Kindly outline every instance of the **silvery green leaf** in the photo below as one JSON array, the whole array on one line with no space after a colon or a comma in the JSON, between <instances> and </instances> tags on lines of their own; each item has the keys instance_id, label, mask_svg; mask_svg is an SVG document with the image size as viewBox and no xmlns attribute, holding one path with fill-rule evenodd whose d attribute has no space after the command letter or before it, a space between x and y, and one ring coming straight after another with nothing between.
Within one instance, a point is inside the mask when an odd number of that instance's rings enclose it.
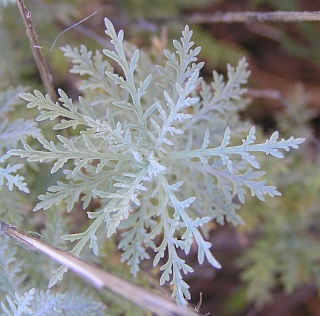
<instances>
[{"instance_id":1,"label":"silvery green leaf","mask_svg":"<svg viewBox=\"0 0 320 316\"><path fill-rule=\"evenodd\" d=\"M194 243L198 249L198 263L203 263L205 259L218 270L221 266L210 251L211 242L205 240L203 232L211 219L222 225L227 221L236 225L244 223L237 213L239 201L244 203L248 193L263 201L267 195L272 197L280 195L275 186L268 185L260 168L260 153L282 159L285 151L299 146L305 139L299 138L279 139L279 133L275 132L265 141L257 140L256 129L242 119L239 112L247 106L243 84L247 83L249 73L246 60L242 58L236 66L227 65L227 79L213 71L213 83L205 83L199 75L204 63L196 61L201 49L191 41L192 31L186 26L180 39L173 42L175 53L164 49L162 64L157 66L147 53L125 42L123 30L117 33L110 20L105 19L106 31L113 48L93 53L83 46L79 49L63 48L65 56L73 59L72 72L85 77L80 86L84 95L77 101L71 100L64 91L59 90L59 103L38 91L21 94L29 108L37 108L39 112L37 120L45 121L56 120L54 131L73 127L71 134L61 133L49 139L38 132L37 127L25 124L24 135L17 136L23 143L23 149L12 149L8 153L35 162L48 162L52 165L51 173L62 169L64 178L48 188L46 193L40 195L35 210L46 209L63 203L69 213L80 200L86 208L93 198L99 200L100 208L87 212L90 223L84 232L66 235L62 239L78 242L70 252L78 257L86 245L98 255L100 245L99 232L109 237L121 230L119 246L123 253L122 259L131 265L131 271L134 275L138 272L141 261L149 258L149 248L155 252L153 266L160 264L160 285L169 282L173 290L172 295L179 305L186 305L190 297L189 287L183 276L194 271L186 261ZM2 180L23 190L24 180L13 174L21 165L8 165L8 171L4 168ZM61 279L66 271L63 267L55 271L55 275L50 282L50 287ZM38 144L28 145L24 141L27 135L37 138ZM0 164L10 158L6 154L0 158ZM2 131L8 131L6 122ZM180 258L183 251L186 259ZM12 131L20 131L19 126Z\"/></svg>"}]
</instances>

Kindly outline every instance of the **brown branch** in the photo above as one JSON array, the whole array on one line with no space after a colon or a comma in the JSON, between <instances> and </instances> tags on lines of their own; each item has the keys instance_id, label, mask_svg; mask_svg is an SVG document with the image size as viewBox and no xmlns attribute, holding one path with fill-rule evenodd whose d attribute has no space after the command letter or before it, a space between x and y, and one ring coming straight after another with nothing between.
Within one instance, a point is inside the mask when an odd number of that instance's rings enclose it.
<instances>
[{"instance_id":1,"label":"brown branch","mask_svg":"<svg viewBox=\"0 0 320 316\"><path fill-rule=\"evenodd\" d=\"M296 12L285 11L263 12L251 12L247 11L239 12L222 12L205 13L199 13L189 14L182 16L166 16L162 17L131 19L123 17L117 21L117 25L130 28L135 27L146 29L146 25L148 25L147 29L155 30L160 25L174 23L178 22L186 24L203 24L226 23L240 23L263 22L276 22L281 23L313 21L320 21L320 11L306 11L302 12L294 11ZM114 17L111 21L115 21Z\"/></svg>"},{"instance_id":2,"label":"brown branch","mask_svg":"<svg viewBox=\"0 0 320 316\"><path fill-rule=\"evenodd\" d=\"M254 12L244 11L242 12L225 12L203 13L197 13L189 15L184 18L184 22L191 23L200 23L204 24L221 23L249 23L254 21L261 22L280 22L284 23L291 22L318 21L320 21L320 11L315 11L293 12L285 11L263 12Z\"/></svg>"},{"instance_id":3,"label":"brown branch","mask_svg":"<svg viewBox=\"0 0 320 316\"><path fill-rule=\"evenodd\" d=\"M135 23L140 25L146 22L150 23L154 23L154 26L159 24L180 22L190 24L203 24L226 23L240 23L263 22L273 22L287 23L291 22L320 21L320 11L284 11L262 12L241 11L239 12L219 12L203 13L197 13L181 16L171 17L173 16L148 19L139 19L134 21L130 20L129 23Z\"/></svg>"},{"instance_id":4,"label":"brown branch","mask_svg":"<svg viewBox=\"0 0 320 316\"><path fill-rule=\"evenodd\" d=\"M31 13L26 7L23 0L17 0L17 3L19 11L25 26L27 35L29 39L34 58L36 62L37 67L39 71L41 79L46 90L52 100L55 101L57 100L57 95L52 83L52 77L49 70L47 63L43 55L37 39L36 33L33 26L31 19Z\"/></svg>"}]
</instances>

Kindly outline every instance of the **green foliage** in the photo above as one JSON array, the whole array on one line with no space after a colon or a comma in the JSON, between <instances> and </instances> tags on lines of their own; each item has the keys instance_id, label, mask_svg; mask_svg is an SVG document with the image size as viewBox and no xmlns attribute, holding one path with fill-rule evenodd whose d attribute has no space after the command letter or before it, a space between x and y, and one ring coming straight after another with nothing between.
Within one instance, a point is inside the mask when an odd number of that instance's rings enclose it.
<instances>
[{"instance_id":1,"label":"green foliage","mask_svg":"<svg viewBox=\"0 0 320 316\"><path fill-rule=\"evenodd\" d=\"M27 272L30 265L21 255L21 248L19 253L17 246L13 246L6 238L0 238L0 291L2 315L24 315L28 314L37 315L55 315L59 312L69 315L105 315L103 311L104 307L101 303L95 302L91 297L80 292L65 295L60 293L54 294L49 291L31 289L30 291L26 287ZM27 138L31 136L32 138L41 137L42 135L35 121L20 118L16 119L12 115L17 106L21 106L22 101L18 96L26 91L25 87L3 89L0 93L0 149L1 153L0 164L0 188L1 210L0 208L1 219L10 222L19 223L23 221L23 217L22 213L27 211L23 205L25 201L23 193L30 193L24 177L16 173L22 170L23 164L17 163L15 158L8 155L7 151L18 146L22 143L26 144ZM35 268L31 274L34 280L38 277L45 279L41 269L31 262L31 266ZM51 223L58 223L56 215L55 220ZM59 229L55 228L55 233L59 233ZM52 239L59 240L60 235ZM58 228L66 228L63 224Z\"/></svg>"},{"instance_id":2,"label":"green foliage","mask_svg":"<svg viewBox=\"0 0 320 316\"><path fill-rule=\"evenodd\" d=\"M298 170L294 176L282 171L280 175L287 182L282 190L286 198L270 203L269 209L265 207L255 207L257 213L253 215L259 219L255 226L259 228L260 232L253 244L244 255L241 262L245 269L242 275L243 280L248 284L248 297L260 305L269 301L273 298L275 288L283 287L286 292L291 293L303 284L309 284L311 281L319 287L320 281L320 273L319 262L320 254L318 245L320 240L316 232L319 227L319 199L320 183L316 171L319 167L319 163L314 166L303 167L295 166Z\"/></svg>"},{"instance_id":3,"label":"green foliage","mask_svg":"<svg viewBox=\"0 0 320 316\"><path fill-rule=\"evenodd\" d=\"M11 4L15 3L15 0L1 0L1 4L4 6L8 6L6 5Z\"/></svg>"},{"instance_id":4,"label":"green foliage","mask_svg":"<svg viewBox=\"0 0 320 316\"><path fill-rule=\"evenodd\" d=\"M1 271L0 278L1 276L1 284L0 286L1 296L8 294L12 295L18 290L21 283L25 280L26 276L22 270L25 262L22 260L17 262L15 256L17 251L17 247L12 247L8 244L8 240L2 238L0 247L1 251L1 255L0 259L1 261L0 265Z\"/></svg>"},{"instance_id":5,"label":"green foliage","mask_svg":"<svg viewBox=\"0 0 320 316\"><path fill-rule=\"evenodd\" d=\"M12 246L11 242L7 239L2 238L0 248L1 253L0 262L0 295L3 299L1 303L2 312L1 315L12 315L16 316L21 315L55 315L59 314L64 315L105 315L104 311L105 307L102 303L97 302L89 295L78 292L76 287L73 291L69 291L65 294L59 293L52 293L51 291L37 290L33 288L29 290L26 289L27 284L26 279L27 275L24 273L27 269L28 265L26 261L19 257L17 253L18 247ZM41 271L39 268L32 273L33 281L37 273ZM34 262L30 264L34 265Z\"/></svg>"},{"instance_id":6,"label":"green foliage","mask_svg":"<svg viewBox=\"0 0 320 316\"><path fill-rule=\"evenodd\" d=\"M178 304L185 305L190 297L189 286L183 279L183 275L194 270L181 256L181 249L187 256L194 241L198 247L198 260L201 265L205 259L215 268L221 267L210 251L211 243L204 239L202 230L209 221L214 220L223 225L226 220L236 225L244 222L236 212L238 205L236 198L244 204L247 191L263 201L266 195L273 196L280 195L275 186L267 185L256 156L259 152L279 158L285 157L282 152L297 147L305 139L299 138L279 139L279 133L275 132L264 142L256 144L256 129L240 119L239 112L249 103L243 96L246 90L242 85L246 83L249 73L245 59L240 60L236 67L228 66L227 80L214 71L212 83L208 84L202 81L200 74L203 63L196 63L200 48L193 48L192 31L186 26L179 41L174 41L175 52L164 51L163 65L156 66L147 55L123 41L123 31L116 33L110 21L105 18L106 33L115 49L93 53L82 46L80 50L67 47L63 48L65 55L72 58L74 65L71 71L84 77L81 87L85 95L74 102L60 89L58 103L38 91L20 94L28 103L27 108L37 108L41 112L35 120L40 121L55 120L54 130L71 132L57 135L56 141L50 141L38 134L38 149L24 143L24 149L11 149L8 154L25 158L32 162L53 162L52 173L62 170L65 179L48 188L46 193L39 196L40 201L33 210L45 210L64 203L69 213L80 199L85 210L93 199L99 199L100 207L87 213L92 222L84 232L64 235L63 239L78 242L71 252L78 257L88 243L95 255L99 255L101 245L98 241L102 233L111 236L120 230L122 238L118 247L123 251L122 260L129 263L133 276L139 272L141 260L149 259L148 247L156 253L152 265L157 266L161 261L161 285L169 280ZM50 282L50 287L61 279L67 269L60 267ZM29 300L31 291L18 299Z\"/></svg>"},{"instance_id":7,"label":"green foliage","mask_svg":"<svg viewBox=\"0 0 320 316\"><path fill-rule=\"evenodd\" d=\"M7 153L9 149L17 147L19 143L25 143L28 136L35 138L42 135L39 128L38 128L33 120L25 120L20 118L16 119L12 119L10 116L15 109L15 105L21 105L21 100L18 96L26 90L25 86L16 88L7 88L0 91L0 170L0 183L1 195L5 193L5 197L0 213L5 218L8 210L13 206L16 199L16 192L12 192L14 187L22 192L29 193L29 190L25 181L25 178L17 173L23 166L23 164L15 162ZM8 188L3 188L4 185Z\"/></svg>"},{"instance_id":8,"label":"green foliage","mask_svg":"<svg viewBox=\"0 0 320 316\"><path fill-rule=\"evenodd\" d=\"M50 290L44 291L45 290L37 291L33 287L30 291L26 292L21 296L16 293L14 297L6 296L7 304L2 302L1 305L3 311L3 315L13 316L26 315L50 316L51 315L71 315L69 316L87 315L100 316L105 315L104 311L105 307L100 303L94 302L91 297L85 297L84 295L56 294L52 294Z\"/></svg>"},{"instance_id":9,"label":"green foliage","mask_svg":"<svg viewBox=\"0 0 320 316\"><path fill-rule=\"evenodd\" d=\"M300 287L313 283L318 289L320 284L320 271L319 260L320 256L319 245L320 212L319 207L320 178L318 173L319 167L319 157L315 157L313 162L307 163L299 154L290 164L280 166L276 165L268 165L269 178L279 186L284 196L280 199L274 199L266 205L262 205L253 201L247 203L242 210L243 219L248 223L246 230L254 234L254 240L239 262L244 269L241 276L242 280L246 283L248 298L260 306L272 301L277 290L282 289L289 295ZM311 146L313 141L312 132L309 125L316 112L307 108L308 96L300 84L296 86L291 96L286 102L287 106L277 117L277 124L284 135L297 131L307 137L309 143L304 146Z\"/></svg>"}]
</instances>

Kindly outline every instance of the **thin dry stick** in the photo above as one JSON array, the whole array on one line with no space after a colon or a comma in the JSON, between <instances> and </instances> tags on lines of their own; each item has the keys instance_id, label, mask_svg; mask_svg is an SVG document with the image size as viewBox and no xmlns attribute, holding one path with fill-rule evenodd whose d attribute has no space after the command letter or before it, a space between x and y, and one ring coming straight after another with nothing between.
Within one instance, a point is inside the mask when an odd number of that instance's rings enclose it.
<instances>
[{"instance_id":1,"label":"thin dry stick","mask_svg":"<svg viewBox=\"0 0 320 316\"><path fill-rule=\"evenodd\" d=\"M105 7L103 6L99 8L99 9L87 16L83 19L75 23L68 27L58 34L58 35L55 39L49 51L51 52L54 47L56 43L60 37L62 35L75 27L80 26L80 24L84 22L89 19L95 15ZM94 31L93 33L90 29L89 39L91 34L93 36L94 36ZM97 37L93 37L95 39L97 39Z\"/></svg>"},{"instance_id":2,"label":"thin dry stick","mask_svg":"<svg viewBox=\"0 0 320 316\"><path fill-rule=\"evenodd\" d=\"M67 28L62 31L58 35L51 46L50 50L51 52L53 48L57 42L57 41L60 37L62 35L71 29L73 29L77 32L98 43L104 47L104 48L111 49L113 48L112 44L106 39L85 26L81 25L81 23L89 18L95 14L102 9L103 9L103 7L91 14L87 17L78 22L74 23L68 16L61 12L56 16L57 21L65 27Z\"/></svg>"},{"instance_id":3,"label":"thin dry stick","mask_svg":"<svg viewBox=\"0 0 320 316\"><path fill-rule=\"evenodd\" d=\"M57 95L52 83L52 77L49 70L48 66L39 46L36 34L31 19L31 13L26 7L23 0L17 0L17 3L19 10L21 16L25 26L27 35L29 39L34 57L43 83L46 90L52 100L55 101L57 100Z\"/></svg>"},{"instance_id":4,"label":"thin dry stick","mask_svg":"<svg viewBox=\"0 0 320 316\"><path fill-rule=\"evenodd\" d=\"M191 23L200 23L204 24L221 23L236 23L238 22L247 23L255 21L262 22L280 22L284 23L291 22L318 21L320 21L320 11L315 11L293 12L285 11L263 12L253 12L245 11L243 12L225 12L203 13L198 13L190 15L184 18L184 22Z\"/></svg>"},{"instance_id":5,"label":"thin dry stick","mask_svg":"<svg viewBox=\"0 0 320 316\"><path fill-rule=\"evenodd\" d=\"M46 255L55 261L67 267L72 271L95 287L100 290L110 290L119 295L131 301L135 304L160 316L197 316L194 312L178 307L172 300L132 284L101 269L85 262L67 252L56 248L29 233L20 230L15 227L1 221L0 222L0 234L4 234L28 249L38 251Z\"/></svg>"}]
</instances>

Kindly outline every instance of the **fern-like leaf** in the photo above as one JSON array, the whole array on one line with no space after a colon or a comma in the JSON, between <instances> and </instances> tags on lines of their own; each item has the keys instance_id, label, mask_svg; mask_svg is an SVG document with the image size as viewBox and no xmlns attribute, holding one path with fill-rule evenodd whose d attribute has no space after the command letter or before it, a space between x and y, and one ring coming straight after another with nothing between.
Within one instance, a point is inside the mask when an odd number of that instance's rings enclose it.
<instances>
[{"instance_id":1,"label":"fern-like leaf","mask_svg":"<svg viewBox=\"0 0 320 316\"><path fill-rule=\"evenodd\" d=\"M267 185L259 164L257 154L261 153L282 159L283 152L296 147L303 142L302 138L279 139L278 132L273 133L269 139L261 143L256 142L256 129L241 121L238 113L247 103L243 96L249 73L246 60L242 59L236 67L228 66L228 77L226 81L214 71L212 84L203 83L199 73L204 63L196 63L200 49L191 41L192 31L186 26L179 41L173 41L175 52L164 51L164 63L159 66L153 65L148 58L141 60L144 53L124 42L124 31L116 32L111 22L105 18L106 34L110 37L113 47L94 54L83 46L79 49L63 48L66 56L73 58L73 73L86 76L82 84L86 95L77 102L71 101L63 91L59 91L60 103L55 103L38 91L21 96L28 102L28 107L37 107L40 112L37 120L58 120L54 129L77 128L73 133L80 133L71 137L58 135L56 141L50 141L43 137L38 137L41 149L35 149L25 143L24 149L13 149L8 153L36 162L53 162L52 173L62 169L65 177L39 197L40 201L33 210L47 209L65 202L69 212L80 198L86 208L93 197L100 200L100 208L87 213L91 223L85 232L65 235L63 239L78 242L71 252L78 257L87 243L97 256L99 252L98 232L100 227L104 228L107 238L122 229L122 239L118 245L123 251L122 259L132 265L131 272L136 275L141 261L149 258L147 247L155 251L153 265L160 264L161 276L160 283L169 282L173 288L173 295L179 305L186 305L190 297L189 286L182 278L194 269L183 259L179 257L178 249L188 255L194 242L198 245L198 260L201 265L205 259L215 268L221 267L210 251L211 244L204 239L202 232L208 222L213 219L222 225L226 220L236 224L244 223L236 212L238 208L234 196L243 203L248 190L262 201L266 195L275 196L280 194L274 186ZM51 287L62 278L67 268L58 268L50 282ZM241 144L235 145L245 133ZM155 241L157 236L161 236L159 243Z\"/></svg>"}]
</instances>

